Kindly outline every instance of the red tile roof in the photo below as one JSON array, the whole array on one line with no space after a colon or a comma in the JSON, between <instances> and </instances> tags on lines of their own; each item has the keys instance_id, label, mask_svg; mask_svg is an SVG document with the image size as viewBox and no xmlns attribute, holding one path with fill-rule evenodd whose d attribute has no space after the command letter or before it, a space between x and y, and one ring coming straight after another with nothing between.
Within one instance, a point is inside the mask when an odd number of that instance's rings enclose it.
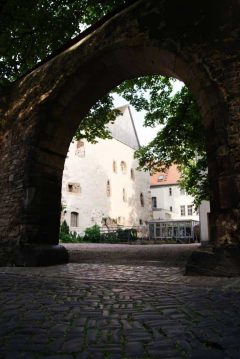
<instances>
[{"instance_id":1,"label":"red tile roof","mask_svg":"<svg viewBox=\"0 0 240 359\"><path fill-rule=\"evenodd\" d=\"M165 171L167 172L158 172L151 175L150 180L150 185L153 186L166 185L170 185L177 184L180 179L181 175L177 167L178 166L174 164Z\"/></svg>"}]
</instances>

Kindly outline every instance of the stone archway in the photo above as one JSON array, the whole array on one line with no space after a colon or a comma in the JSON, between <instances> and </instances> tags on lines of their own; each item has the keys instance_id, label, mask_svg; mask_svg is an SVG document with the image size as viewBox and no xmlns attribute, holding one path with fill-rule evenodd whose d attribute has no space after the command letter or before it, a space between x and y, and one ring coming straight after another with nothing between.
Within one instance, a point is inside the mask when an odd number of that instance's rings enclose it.
<instances>
[{"instance_id":1,"label":"stone archway","mask_svg":"<svg viewBox=\"0 0 240 359\"><path fill-rule=\"evenodd\" d=\"M240 243L239 210L240 201L239 130L239 114L240 104L238 87L240 74L239 67L239 3L234 0L225 0L220 3L215 0L207 4L202 1L187 1L183 4L176 0L138 0L110 16L86 31L74 40L60 52L43 63L12 85L1 101L3 112L4 126L1 132L0 153L1 162L0 185L0 235L2 252L0 259L2 263L24 265L38 265L62 262L66 260L66 256L58 242L58 232L60 215L61 181L64 162L69 144L81 119L96 101L124 80L147 74L158 74L175 77L185 82L195 97L199 104L207 134L207 140L211 194L211 242L214 249L222 249L229 245L238 248ZM226 255L221 253L218 262ZM235 268L235 272L239 273L239 269Z\"/></svg>"}]
</instances>

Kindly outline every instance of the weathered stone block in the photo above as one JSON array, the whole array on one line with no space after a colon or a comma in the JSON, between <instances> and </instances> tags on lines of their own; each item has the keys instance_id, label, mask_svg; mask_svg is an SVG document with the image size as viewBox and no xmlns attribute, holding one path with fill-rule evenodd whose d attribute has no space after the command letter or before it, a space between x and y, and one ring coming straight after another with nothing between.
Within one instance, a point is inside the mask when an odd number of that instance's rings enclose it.
<instances>
[{"instance_id":1,"label":"weathered stone block","mask_svg":"<svg viewBox=\"0 0 240 359\"><path fill-rule=\"evenodd\" d=\"M225 277L229 277L240 276L240 246L228 245L217 248L213 248L209 247L192 253L188 260L186 267L186 275L200 275Z\"/></svg>"}]
</instances>

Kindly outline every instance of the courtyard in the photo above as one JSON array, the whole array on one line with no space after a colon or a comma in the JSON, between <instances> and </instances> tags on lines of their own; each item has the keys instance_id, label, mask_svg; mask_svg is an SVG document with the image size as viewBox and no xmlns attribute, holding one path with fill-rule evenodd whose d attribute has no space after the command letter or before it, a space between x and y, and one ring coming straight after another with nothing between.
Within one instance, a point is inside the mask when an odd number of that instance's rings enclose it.
<instances>
[{"instance_id":1,"label":"courtyard","mask_svg":"<svg viewBox=\"0 0 240 359\"><path fill-rule=\"evenodd\" d=\"M49 267L27 268L1 267L0 272L1 289L0 296L0 358L9 359L39 359L43 358L54 359L63 359L106 358L112 359L149 358L191 358L195 359L240 358L240 316L239 312L240 300L240 278L192 277L184 276L184 252L189 254L189 247L185 245L185 250L181 249L180 260L176 260L179 246L172 246L170 255L168 249L163 247L164 256L158 261L150 256L148 260L143 260L135 254L135 261L128 259L122 260L95 261L88 256L88 262L78 258L79 262ZM97 245L88 246L88 252L96 255ZM77 250L70 250L70 255L77 261Z\"/></svg>"}]
</instances>

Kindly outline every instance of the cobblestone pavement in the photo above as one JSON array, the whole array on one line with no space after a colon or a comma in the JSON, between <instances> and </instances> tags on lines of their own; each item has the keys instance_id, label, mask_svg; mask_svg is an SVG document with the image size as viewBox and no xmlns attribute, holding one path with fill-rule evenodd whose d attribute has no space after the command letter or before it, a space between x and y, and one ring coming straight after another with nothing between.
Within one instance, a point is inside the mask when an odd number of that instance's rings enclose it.
<instances>
[{"instance_id":1,"label":"cobblestone pavement","mask_svg":"<svg viewBox=\"0 0 240 359\"><path fill-rule=\"evenodd\" d=\"M46 268L0 268L1 291L0 296L0 358L9 359L45 358L50 359L64 359L107 358L112 359L149 358L186 358L201 359L240 358L240 278L184 277L182 267L169 267L157 265L153 262L143 265L132 265L76 263Z\"/></svg>"}]
</instances>

